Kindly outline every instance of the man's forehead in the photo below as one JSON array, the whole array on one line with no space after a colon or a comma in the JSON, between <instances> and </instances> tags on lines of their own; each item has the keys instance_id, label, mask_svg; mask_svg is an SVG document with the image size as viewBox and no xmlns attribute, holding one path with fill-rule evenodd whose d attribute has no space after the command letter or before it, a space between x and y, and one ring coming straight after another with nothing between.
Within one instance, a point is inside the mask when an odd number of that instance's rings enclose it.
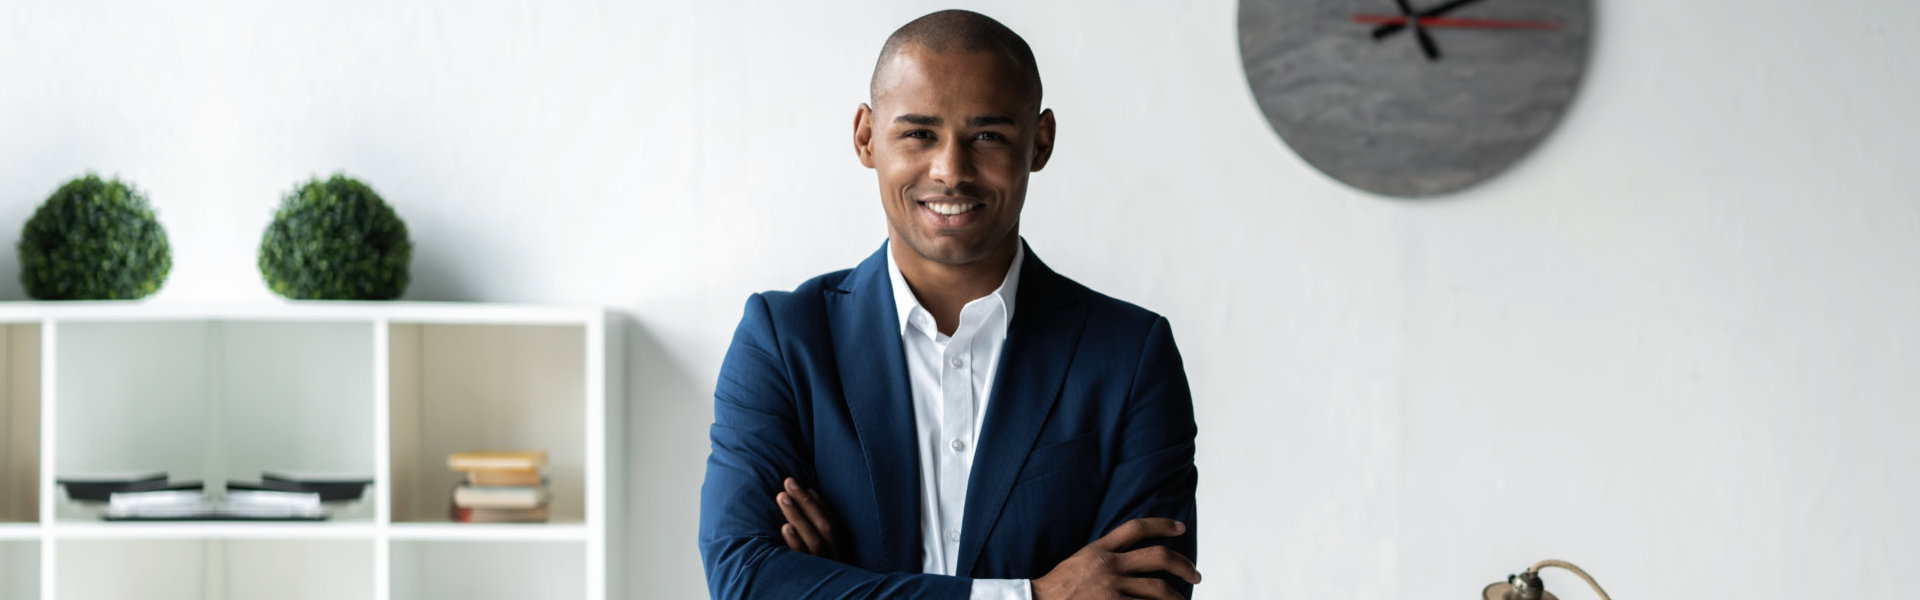
<instances>
[{"instance_id":1,"label":"man's forehead","mask_svg":"<svg viewBox=\"0 0 1920 600\"><path fill-rule=\"evenodd\" d=\"M875 111L894 113L963 112L1003 113L1009 116L1020 111L1023 98L1021 76L1009 59L988 51L937 51L921 47L903 48L883 64L875 81L872 100Z\"/></svg>"}]
</instances>

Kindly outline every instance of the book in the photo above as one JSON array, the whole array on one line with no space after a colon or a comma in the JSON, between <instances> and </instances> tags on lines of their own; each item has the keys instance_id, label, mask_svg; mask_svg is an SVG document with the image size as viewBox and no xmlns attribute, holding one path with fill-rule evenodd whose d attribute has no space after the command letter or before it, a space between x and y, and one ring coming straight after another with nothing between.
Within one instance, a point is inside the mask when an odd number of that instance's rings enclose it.
<instances>
[{"instance_id":1,"label":"book","mask_svg":"<svg viewBox=\"0 0 1920 600\"><path fill-rule=\"evenodd\" d=\"M550 508L544 505L535 508L521 509L477 508L460 507L456 505L452 507L451 519L455 522L474 523L543 523L550 519Z\"/></svg>"},{"instance_id":2,"label":"book","mask_svg":"<svg viewBox=\"0 0 1920 600\"><path fill-rule=\"evenodd\" d=\"M491 451L457 452L449 455L448 463L450 468L457 471L493 470L535 470L547 463L547 453L543 450L497 450Z\"/></svg>"},{"instance_id":3,"label":"book","mask_svg":"<svg viewBox=\"0 0 1920 600\"><path fill-rule=\"evenodd\" d=\"M467 471L467 483L480 486L537 486L545 484L546 480L537 469L525 469L503 470L483 469Z\"/></svg>"},{"instance_id":4,"label":"book","mask_svg":"<svg viewBox=\"0 0 1920 600\"><path fill-rule=\"evenodd\" d=\"M269 490L230 491L223 496L228 507L237 508L265 508L282 507L298 509L302 511L316 511L322 508L322 495L316 492L304 492Z\"/></svg>"},{"instance_id":5,"label":"book","mask_svg":"<svg viewBox=\"0 0 1920 600\"><path fill-rule=\"evenodd\" d=\"M318 494L271 491L233 491L216 500L203 490L159 490L113 493L108 506L102 513L103 518L110 521L125 520L320 520L326 518Z\"/></svg>"},{"instance_id":6,"label":"book","mask_svg":"<svg viewBox=\"0 0 1920 600\"><path fill-rule=\"evenodd\" d=\"M121 492L114 492L110 494L108 507L112 509L125 510L142 507L157 507L191 505L210 498L204 490L195 489L193 490L156 490Z\"/></svg>"},{"instance_id":7,"label":"book","mask_svg":"<svg viewBox=\"0 0 1920 600\"><path fill-rule=\"evenodd\" d=\"M532 486L485 486L461 485L455 488L453 496L454 504L460 507L477 508L527 509L544 506L550 498L548 490L542 487Z\"/></svg>"},{"instance_id":8,"label":"book","mask_svg":"<svg viewBox=\"0 0 1920 600\"><path fill-rule=\"evenodd\" d=\"M109 521L321 521L327 518L324 510L283 507L235 506L223 502L204 499L193 503L168 506L147 506L122 509L109 508L102 512L102 519Z\"/></svg>"},{"instance_id":9,"label":"book","mask_svg":"<svg viewBox=\"0 0 1920 600\"><path fill-rule=\"evenodd\" d=\"M319 493L323 502L351 501L360 499L365 489L373 483L372 478L347 475L316 475L302 474L296 475L277 472L263 472L258 487L263 489Z\"/></svg>"},{"instance_id":10,"label":"book","mask_svg":"<svg viewBox=\"0 0 1920 600\"><path fill-rule=\"evenodd\" d=\"M93 472L57 477L55 481L58 485L81 484L122 484L143 482L164 481L168 480L168 473L164 471L128 471L124 472Z\"/></svg>"},{"instance_id":11,"label":"book","mask_svg":"<svg viewBox=\"0 0 1920 600\"><path fill-rule=\"evenodd\" d=\"M62 487L70 500L92 502L107 502L111 494L117 492L144 491L166 489L191 489L186 487L178 487L169 481L167 473L162 471L154 472L121 473L107 474L90 474L57 478L55 483ZM187 482L196 485L199 482Z\"/></svg>"}]
</instances>

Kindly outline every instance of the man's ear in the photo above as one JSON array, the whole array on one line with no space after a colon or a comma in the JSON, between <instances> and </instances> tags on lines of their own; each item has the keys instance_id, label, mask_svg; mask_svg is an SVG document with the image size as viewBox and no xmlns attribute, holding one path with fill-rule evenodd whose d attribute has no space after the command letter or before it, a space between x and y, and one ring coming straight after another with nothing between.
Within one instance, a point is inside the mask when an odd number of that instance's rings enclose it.
<instances>
[{"instance_id":1,"label":"man's ear","mask_svg":"<svg viewBox=\"0 0 1920 600\"><path fill-rule=\"evenodd\" d=\"M854 148L861 163L868 168L874 168L872 141L873 137L873 117L872 110L868 104L862 102L856 112L854 123Z\"/></svg>"},{"instance_id":2,"label":"man's ear","mask_svg":"<svg viewBox=\"0 0 1920 600\"><path fill-rule=\"evenodd\" d=\"M1054 145L1056 126L1054 114L1050 109L1045 109L1039 116L1036 129L1034 148L1031 166L1031 171L1037 172L1043 169L1049 161Z\"/></svg>"}]
</instances>

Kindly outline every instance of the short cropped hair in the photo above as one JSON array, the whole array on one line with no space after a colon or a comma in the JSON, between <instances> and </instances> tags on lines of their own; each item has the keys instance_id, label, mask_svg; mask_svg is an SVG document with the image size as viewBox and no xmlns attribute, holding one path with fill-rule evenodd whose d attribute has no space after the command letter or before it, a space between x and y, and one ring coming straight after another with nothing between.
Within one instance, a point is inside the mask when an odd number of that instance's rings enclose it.
<instances>
[{"instance_id":1,"label":"short cropped hair","mask_svg":"<svg viewBox=\"0 0 1920 600\"><path fill-rule=\"evenodd\" d=\"M956 9L935 12L916 19L902 26L888 38L877 60L870 83L870 99L877 100L880 78L889 61L903 48L914 45L936 52L958 51L973 52L992 52L1005 56L1015 68L1025 87L1033 112L1038 112L1042 102L1042 85L1034 55L1025 40L1003 24L980 13Z\"/></svg>"}]
</instances>

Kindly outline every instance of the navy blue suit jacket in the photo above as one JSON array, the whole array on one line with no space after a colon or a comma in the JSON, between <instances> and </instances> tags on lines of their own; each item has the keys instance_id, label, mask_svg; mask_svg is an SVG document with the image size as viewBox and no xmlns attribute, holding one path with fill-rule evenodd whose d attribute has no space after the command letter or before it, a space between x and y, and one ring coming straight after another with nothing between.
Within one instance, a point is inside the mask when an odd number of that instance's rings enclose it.
<instances>
[{"instance_id":1,"label":"navy blue suit jacket","mask_svg":"<svg viewBox=\"0 0 1920 600\"><path fill-rule=\"evenodd\" d=\"M715 394L715 419L701 502L699 545L713 598L967 598L973 578L1038 578L1078 550L1133 517L1165 517L1184 521L1189 529L1178 538L1152 540L1196 559L1194 443L1196 431L1187 379L1165 318L1093 291L1049 270L1030 250L1026 253L1016 303L988 404L967 489L956 576L923 574L915 423L901 337L883 246L855 269L821 275L790 291L752 295L724 360ZM790 475L825 499L846 564L787 550L775 496Z\"/></svg>"}]
</instances>

